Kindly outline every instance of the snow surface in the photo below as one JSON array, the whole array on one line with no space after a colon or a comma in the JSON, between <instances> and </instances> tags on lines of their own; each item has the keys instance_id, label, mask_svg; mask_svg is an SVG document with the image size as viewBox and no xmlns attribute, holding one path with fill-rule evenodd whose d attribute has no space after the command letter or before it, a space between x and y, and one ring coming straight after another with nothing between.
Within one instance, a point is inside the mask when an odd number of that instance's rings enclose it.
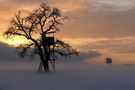
<instances>
[{"instance_id":1,"label":"snow surface","mask_svg":"<svg viewBox=\"0 0 135 90\"><path fill-rule=\"evenodd\" d=\"M56 63L57 67L56 68L56 72L44 73L37 73L36 71L39 63L34 61L30 62L6 62L0 63L0 90L135 90L135 66L133 65L103 65L89 64L82 62L58 62Z\"/></svg>"}]
</instances>

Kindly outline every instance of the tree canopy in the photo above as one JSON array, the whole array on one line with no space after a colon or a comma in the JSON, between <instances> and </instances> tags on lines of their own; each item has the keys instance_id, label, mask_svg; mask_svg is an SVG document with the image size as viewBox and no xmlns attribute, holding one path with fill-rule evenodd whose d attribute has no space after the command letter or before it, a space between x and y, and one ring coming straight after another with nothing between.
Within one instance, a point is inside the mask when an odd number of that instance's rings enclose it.
<instances>
[{"instance_id":1,"label":"tree canopy","mask_svg":"<svg viewBox=\"0 0 135 90\"><path fill-rule=\"evenodd\" d=\"M29 42L26 44L21 44L18 48L18 54L22 57L26 56L27 53L30 53L30 56L39 55L39 56L44 67L44 71L49 71L49 66L48 62L51 61L49 57L51 57L52 54L50 53L57 53L61 55L62 56L66 56L74 54L77 54L77 51L72 48L72 46L60 40L56 39L54 39L54 41L53 46L47 44L47 40L48 35L53 34L54 34L60 31L61 29L60 27L63 25L64 21L67 18L62 16L60 10L57 8L53 8L49 6L45 3L41 3L40 8L37 9L24 16L20 10L13 18L10 22L10 25L7 30L4 34L5 36L6 34L8 38L12 38L12 36L18 36L26 38Z\"/></svg>"}]
</instances>

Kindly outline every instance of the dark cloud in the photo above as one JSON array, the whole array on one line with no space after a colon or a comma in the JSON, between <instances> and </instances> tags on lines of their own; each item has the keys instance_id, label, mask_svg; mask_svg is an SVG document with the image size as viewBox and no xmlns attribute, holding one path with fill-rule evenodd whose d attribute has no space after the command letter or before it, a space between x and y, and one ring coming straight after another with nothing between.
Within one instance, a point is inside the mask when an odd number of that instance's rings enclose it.
<instances>
[{"instance_id":1,"label":"dark cloud","mask_svg":"<svg viewBox=\"0 0 135 90\"><path fill-rule=\"evenodd\" d=\"M79 52L79 53L76 57L76 55L69 56L71 57L65 57L67 58L63 57L58 57L58 61L64 61L62 60L73 61L82 61L92 58L98 57L102 55L103 54L98 51L88 51L86 52Z\"/></svg>"},{"instance_id":2,"label":"dark cloud","mask_svg":"<svg viewBox=\"0 0 135 90\"><path fill-rule=\"evenodd\" d=\"M15 61L20 61L31 60L31 59L27 57L25 58L24 59L19 57L15 47L10 46L4 43L0 42L0 63L2 61L3 63L3 61L7 62L8 60L8 62L12 61L10 62ZM60 60L64 60L62 59L67 60L78 60L76 61L80 60L78 61L87 60L85 59L96 57L101 55L101 53L97 51L91 51L87 52L81 52L80 51L79 56L74 56L74 55L69 58L68 57L66 58L62 57L64 58L60 57L58 58L58 62ZM36 58L32 58L35 60L40 60L38 56L34 57Z\"/></svg>"},{"instance_id":3,"label":"dark cloud","mask_svg":"<svg viewBox=\"0 0 135 90\"><path fill-rule=\"evenodd\" d=\"M9 46L9 45L2 42L0 42L0 63L1 61L4 62L8 62L6 61L10 62L15 61L19 61L32 60L30 58L26 57L27 58L22 58L18 56L17 49L15 47L11 46ZM36 59L37 59L37 58L36 57ZM34 60L35 60L35 59L34 58Z\"/></svg>"},{"instance_id":4,"label":"dark cloud","mask_svg":"<svg viewBox=\"0 0 135 90\"><path fill-rule=\"evenodd\" d=\"M0 45L0 61L8 61L9 60L10 61L18 59L17 55L15 54L18 54L14 51L16 51L15 48L10 46L6 44L1 42Z\"/></svg>"}]
</instances>

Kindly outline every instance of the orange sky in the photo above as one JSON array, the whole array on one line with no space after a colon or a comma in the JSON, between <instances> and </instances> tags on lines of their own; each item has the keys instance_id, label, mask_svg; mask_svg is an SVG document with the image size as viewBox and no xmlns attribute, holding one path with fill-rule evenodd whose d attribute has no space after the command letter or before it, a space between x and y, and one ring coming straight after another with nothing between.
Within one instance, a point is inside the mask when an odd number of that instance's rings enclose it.
<instances>
[{"instance_id":1,"label":"orange sky","mask_svg":"<svg viewBox=\"0 0 135 90\"><path fill-rule=\"evenodd\" d=\"M69 17L69 20L64 23L66 24L62 27L62 31L58 34L58 38L60 38L70 43L76 48L83 51L96 50L108 53L108 51L112 53L127 54L134 54L135 52L135 23L135 1L133 0L116 0L118 1L110 0L11 0L0 0L0 33L2 36L2 34L7 28L9 24L9 21L18 10L31 11L35 9L36 8L38 8L40 3L45 1L50 5L58 8L61 10L62 14ZM9 44L17 44L24 43L23 39L19 38L11 40L6 40L1 36L0 41L5 42Z\"/></svg>"}]
</instances>

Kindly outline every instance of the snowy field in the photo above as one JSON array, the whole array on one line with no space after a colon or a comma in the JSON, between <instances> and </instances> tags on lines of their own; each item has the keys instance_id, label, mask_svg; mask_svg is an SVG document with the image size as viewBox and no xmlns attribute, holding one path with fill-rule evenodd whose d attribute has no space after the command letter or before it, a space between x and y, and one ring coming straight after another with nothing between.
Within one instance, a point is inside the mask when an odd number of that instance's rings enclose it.
<instances>
[{"instance_id":1,"label":"snowy field","mask_svg":"<svg viewBox=\"0 0 135 90\"><path fill-rule=\"evenodd\" d=\"M11 62L13 63L6 62L0 63L0 90L135 90L135 67L133 64L132 66L128 65L103 65L89 64L82 62L61 62L57 63L56 72L44 73L37 73L36 71L39 63L34 61L30 62L31 61L27 62L26 61L24 62Z\"/></svg>"}]
</instances>

